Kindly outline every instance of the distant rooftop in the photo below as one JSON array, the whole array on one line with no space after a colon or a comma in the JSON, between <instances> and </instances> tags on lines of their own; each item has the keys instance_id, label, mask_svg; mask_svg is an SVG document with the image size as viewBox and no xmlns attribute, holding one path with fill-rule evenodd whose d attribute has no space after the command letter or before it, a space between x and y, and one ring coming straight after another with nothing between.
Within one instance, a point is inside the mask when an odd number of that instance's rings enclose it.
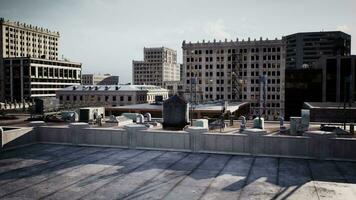
<instances>
[{"instance_id":1,"label":"distant rooftop","mask_svg":"<svg viewBox=\"0 0 356 200\"><path fill-rule=\"evenodd\" d=\"M62 89L61 91L71 91L75 90L80 91L105 91L151 91L153 90L158 91L156 90L165 91L169 91L166 89L162 88L158 86L150 85L80 85L76 86L70 86Z\"/></svg>"}]
</instances>

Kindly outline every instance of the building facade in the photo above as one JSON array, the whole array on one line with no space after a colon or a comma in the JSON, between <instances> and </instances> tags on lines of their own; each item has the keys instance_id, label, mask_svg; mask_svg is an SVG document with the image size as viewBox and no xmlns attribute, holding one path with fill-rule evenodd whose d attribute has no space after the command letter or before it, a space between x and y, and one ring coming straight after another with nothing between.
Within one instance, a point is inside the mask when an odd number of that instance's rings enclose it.
<instances>
[{"instance_id":1,"label":"building facade","mask_svg":"<svg viewBox=\"0 0 356 200\"><path fill-rule=\"evenodd\" d=\"M4 75L5 75L4 84L5 87L4 92L4 99L8 101L20 101L38 97L51 97L55 96L55 92L60 89L73 85L80 85L81 81L81 63L77 63L64 61L41 59L25 57L19 57L15 58L7 58L3 59Z\"/></svg>"},{"instance_id":2,"label":"building facade","mask_svg":"<svg viewBox=\"0 0 356 200\"><path fill-rule=\"evenodd\" d=\"M177 51L164 47L158 48L144 48L144 61L133 61L132 67L133 69L133 84L140 85L154 85L164 87L164 82L169 81L180 81L180 67L177 63Z\"/></svg>"},{"instance_id":3,"label":"building facade","mask_svg":"<svg viewBox=\"0 0 356 200\"><path fill-rule=\"evenodd\" d=\"M338 55L342 56L346 56L350 55L351 51L351 36L343 32L339 31L329 31L325 32L312 32L296 33L285 37L286 43L286 68L292 68L315 67L318 60L320 58L323 56L334 56Z\"/></svg>"},{"instance_id":4,"label":"building facade","mask_svg":"<svg viewBox=\"0 0 356 200\"><path fill-rule=\"evenodd\" d=\"M100 75L102 74L83 74L82 77L82 85L118 85L119 83L119 76L116 76L108 74Z\"/></svg>"},{"instance_id":5,"label":"building facade","mask_svg":"<svg viewBox=\"0 0 356 200\"><path fill-rule=\"evenodd\" d=\"M234 41L219 41L207 42L187 43L183 40L183 80L184 90L186 98L192 102L202 102L214 100L238 101L251 102L251 115L256 116L264 114L267 119L272 120L278 118L279 115L284 115L284 83L285 61L285 43L281 40L277 39L273 40L264 40L260 40ZM266 84L260 83L261 77L266 77ZM266 89L264 93L263 87Z\"/></svg>"},{"instance_id":6,"label":"building facade","mask_svg":"<svg viewBox=\"0 0 356 200\"><path fill-rule=\"evenodd\" d=\"M56 95L59 100L61 104L84 105L91 105L120 106L136 104L149 103L154 103L158 96L164 100L168 98L168 90L162 88L158 86L146 85L107 85L103 86L97 85L89 85L87 86L82 85L78 86L71 86L57 91Z\"/></svg>"},{"instance_id":7,"label":"building facade","mask_svg":"<svg viewBox=\"0 0 356 200\"><path fill-rule=\"evenodd\" d=\"M347 103L356 101L356 80L355 82L356 76L356 55L352 55L348 56L344 56L324 57L320 58L318 65L323 71L322 78L323 76L322 101L325 102L344 102L345 98Z\"/></svg>"},{"instance_id":8,"label":"building facade","mask_svg":"<svg viewBox=\"0 0 356 200\"><path fill-rule=\"evenodd\" d=\"M356 55L352 55L348 56L338 56L328 57L324 56L319 59L314 68L286 68L286 88L285 92L286 100L286 116L287 120L291 116L299 116L304 103L305 102L338 102L342 107L345 100L346 105L356 101Z\"/></svg>"},{"instance_id":9,"label":"building facade","mask_svg":"<svg viewBox=\"0 0 356 200\"><path fill-rule=\"evenodd\" d=\"M6 20L4 18L0 18L0 71L3 72L3 59L13 57L26 57L41 58L49 60L58 60L58 41L60 36L58 32L51 31L47 29L40 27L18 22ZM4 77L3 73L0 73L0 100L4 98L4 92L5 88L4 81Z\"/></svg>"}]
</instances>

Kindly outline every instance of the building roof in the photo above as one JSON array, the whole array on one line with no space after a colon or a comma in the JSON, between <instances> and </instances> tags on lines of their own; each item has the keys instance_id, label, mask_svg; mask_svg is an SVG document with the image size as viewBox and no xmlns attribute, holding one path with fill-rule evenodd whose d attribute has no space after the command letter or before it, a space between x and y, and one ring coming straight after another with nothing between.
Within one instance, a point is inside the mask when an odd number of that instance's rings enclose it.
<instances>
[{"instance_id":1,"label":"building roof","mask_svg":"<svg viewBox=\"0 0 356 200\"><path fill-rule=\"evenodd\" d=\"M262 199L269 199L276 197L295 199L319 199L319 196L326 196L332 199L355 199L355 181L356 167L355 162L326 160L312 160L291 158L245 155L210 154L159 150L151 150L97 147L41 144L37 144L1 153L2 163L0 167L3 177L10 177L2 180L6 183L0 185L2 197L10 199L38 199L42 198L57 199L165 199L237 199L252 199L258 197ZM229 140L229 136L223 141Z\"/></svg>"},{"instance_id":2,"label":"building roof","mask_svg":"<svg viewBox=\"0 0 356 200\"><path fill-rule=\"evenodd\" d=\"M312 109L343 109L344 107L344 103L342 102L304 102L304 104L307 108ZM350 107L348 102L346 102L346 109L356 109L356 102L353 102Z\"/></svg>"},{"instance_id":3,"label":"building roof","mask_svg":"<svg viewBox=\"0 0 356 200\"><path fill-rule=\"evenodd\" d=\"M29 57L7 57L2 59L7 60L26 60L39 61L43 61L47 62L56 63L62 64L63 63L68 64L81 65L83 64L79 62L75 62L68 60L56 60L43 58Z\"/></svg>"},{"instance_id":4,"label":"building roof","mask_svg":"<svg viewBox=\"0 0 356 200\"><path fill-rule=\"evenodd\" d=\"M159 86L149 85L79 85L75 86L71 86L64 88L58 91L160 91L164 92L167 91L168 93L168 90L160 87Z\"/></svg>"},{"instance_id":5,"label":"building roof","mask_svg":"<svg viewBox=\"0 0 356 200\"><path fill-rule=\"evenodd\" d=\"M298 35L302 35L315 34L338 34L346 36L351 37L350 35L342 31L318 31L320 32L316 31L314 32L301 32L293 33L291 34L286 36L286 37Z\"/></svg>"}]
</instances>

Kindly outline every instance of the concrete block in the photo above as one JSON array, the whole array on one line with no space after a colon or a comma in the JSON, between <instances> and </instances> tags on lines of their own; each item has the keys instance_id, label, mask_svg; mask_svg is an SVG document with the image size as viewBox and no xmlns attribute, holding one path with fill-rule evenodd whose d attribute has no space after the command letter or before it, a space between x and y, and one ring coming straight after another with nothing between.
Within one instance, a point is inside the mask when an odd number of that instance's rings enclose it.
<instances>
[{"instance_id":1,"label":"concrete block","mask_svg":"<svg viewBox=\"0 0 356 200\"><path fill-rule=\"evenodd\" d=\"M293 135L298 135L301 129L301 117L290 117L290 134Z\"/></svg>"},{"instance_id":2,"label":"concrete block","mask_svg":"<svg viewBox=\"0 0 356 200\"><path fill-rule=\"evenodd\" d=\"M202 135L203 133L207 133L208 131L208 129L200 127L190 127L187 129L187 133L188 131L190 135L190 146L192 151L195 152L199 152L201 150L202 146L202 139L203 141Z\"/></svg>"},{"instance_id":3,"label":"concrete block","mask_svg":"<svg viewBox=\"0 0 356 200\"><path fill-rule=\"evenodd\" d=\"M127 134L127 139L129 148L131 148L135 149L137 145L137 132L144 130L148 129L147 128L146 126L137 124L134 124L130 125L125 125L124 128L126 130Z\"/></svg>"},{"instance_id":4,"label":"concrete block","mask_svg":"<svg viewBox=\"0 0 356 200\"><path fill-rule=\"evenodd\" d=\"M312 157L320 159L324 159L330 157L332 157L332 151L331 140L328 139L331 139L336 138L336 134L332 132L318 131L307 131L303 134L311 139L310 140L308 148L308 155Z\"/></svg>"},{"instance_id":5,"label":"concrete block","mask_svg":"<svg viewBox=\"0 0 356 200\"><path fill-rule=\"evenodd\" d=\"M253 121L253 128L264 129L264 118L260 117L262 118L256 117Z\"/></svg>"},{"instance_id":6,"label":"concrete block","mask_svg":"<svg viewBox=\"0 0 356 200\"><path fill-rule=\"evenodd\" d=\"M307 131L309 127L310 119L310 110L304 109L302 109L301 112L301 130L303 131Z\"/></svg>"}]
</instances>

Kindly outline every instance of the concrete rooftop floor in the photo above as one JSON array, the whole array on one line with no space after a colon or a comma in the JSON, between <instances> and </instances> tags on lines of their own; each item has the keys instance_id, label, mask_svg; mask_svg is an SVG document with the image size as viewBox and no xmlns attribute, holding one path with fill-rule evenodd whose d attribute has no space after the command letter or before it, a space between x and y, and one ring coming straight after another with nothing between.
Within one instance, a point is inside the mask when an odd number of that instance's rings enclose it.
<instances>
[{"instance_id":1,"label":"concrete rooftop floor","mask_svg":"<svg viewBox=\"0 0 356 200\"><path fill-rule=\"evenodd\" d=\"M182 199L186 200L197 199L318 199L356 199L356 162L344 162L281 158L188 153L178 152L91 147L81 147L57 145L38 144L6 152L0 153L0 199L7 199L130 199Z\"/></svg>"}]
</instances>

